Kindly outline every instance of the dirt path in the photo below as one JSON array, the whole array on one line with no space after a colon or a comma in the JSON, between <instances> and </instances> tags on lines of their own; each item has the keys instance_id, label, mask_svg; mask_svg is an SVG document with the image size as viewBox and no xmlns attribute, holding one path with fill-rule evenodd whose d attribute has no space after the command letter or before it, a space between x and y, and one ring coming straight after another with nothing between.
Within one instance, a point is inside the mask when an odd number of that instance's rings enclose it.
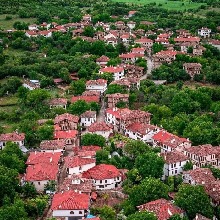
<instances>
[{"instance_id":1,"label":"dirt path","mask_svg":"<svg viewBox=\"0 0 220 220\"><path fill-rule=\"evenodd\" d=\"M146 79L151 73L153 69L153 62L151 58L149 57L147 57L147 64L148 70L147 68L147 73L141 77L141 80Z\"/></svg>"}]
</instances>

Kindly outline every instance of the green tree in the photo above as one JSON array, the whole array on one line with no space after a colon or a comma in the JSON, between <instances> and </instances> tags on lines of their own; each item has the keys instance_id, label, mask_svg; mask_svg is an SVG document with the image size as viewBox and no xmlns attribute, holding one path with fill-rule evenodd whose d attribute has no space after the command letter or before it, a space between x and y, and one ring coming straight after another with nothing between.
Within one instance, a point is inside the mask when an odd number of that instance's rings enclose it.
<instances>
[{"instance_id":1,"label":"green tree","mask_svg":"<svg viewBox=\"0 0 220 220\"><path fill-rule=\"evenodd\" d=\"M49 181L48 181L44 188L45 193L47 190L48 190L52 192L55 192L56 190L56 182L53 180Z\"/></svg>"},{"instance_id":2,"label":"green tree","mask_svg":"<svg viewBox=\"0 0 220 220\"><path fill-rule=\"evenodd\" d=\"M141 183L141 184L134 186L131 190L129 194L129 199L133 206L137 207L135 206L141 205L148 202L162 198L168 199L168 186L163 183L158 179L152 178L145 178Z\"/></svg>"},{"instance_id":3,"label":"green tree","mask_svg":"<svg viewBox=\"0 0 220 220\"><path fill-rule=\"evenodd\" d=\"M53 138L54 127L52 126L48 125L44 124L46 125L40 126L37 130L36 135L40 143L43 140L52 140Z\"/></svg>"},{"instance_id":4,"label":"green tree","mask_svg":"<svg viewBox=\"0 0 220 220\"><path fill-rule=\"evenodd\" d=\"M37 191L34 185L30 183L26 182L28 183L25 183L22 187L22 193L25 198L33 198L37 195Z\"/></svg>"},{"instance_id":5,"label":"green tree","mask_svg":"<svg viewBox=\"0 0 220 220\"><path fill-rule=\"evenodd\" d=\"M164 160L155 153L151 152L149 152L142 155L140 155L136 158L135 162L135 166L138 170L143 179L147 177L161 178L163 174Z\"/></svg>"},{"instance_id":6,"label":"green tree","mask_svg":"<svg viewBox=\"0 0 220 220\"><path fill-rule=\"evenodd\" d=\"M82 145L87 146L93 145L96 146L104 147L106 143L106 141L104 137L100 135L87 133L88 134L83 135L82 138Z\"/></svg>"},{"instance_id":7,"label":"green tree","mask_svg":"<svg viewBox=\"0 0 220 220\"><path fill-rule=\"evenodd\" d=\"M12 203L16 194L16 192L18 188L19 181L17 177L18 177L18 173L16 170L10 169L4 166L0 165L0 201L0 205L2 205L5 196L7 196L10 200ZM1 214L0 216L2 216Z\"/></svg>"},{"instance_id":8,"label":"green tree","mask_svg":"<svg viewBox=\"0 0 220 220\"><path fill-rule=\"evenodd\" d=\"M107 94L121 93L124 94L128 93L127 89L123 86L122 85L114 84L110 84L105 92Z\"/></svg>"},{"instance_id":9,"label":"green tree","mask_svg":"<svg viewBox=\"0 0 220 220\"><path fill-rule=\"evenodd\" d=\"M100 150L96 152L96 162L97 166L99 164L108 164L109 162L109 151L102 149L104 150Z\"/></svg>"},{"instance_id":10,"label":"green tree","mask_svg":"<svg viewBox=\"0 0 220 220\"><path fill-rule=\"evenodd\" d=\"M154 43L153 46L152 50L153 48L153 52L154 54L161 51L165 49L163 45L158 43Z\"/></svg>"},{"instance_id":11,"label":"green tree","mask_svg":"<svg viewBox=\"0 0 220 220\"><path fill-rule=\"evenodd\" d=\"M125 154L134 159L135 158L138 156L148 152L149 150L149 146L144 143L144 142L137 140L138 141L134 140L133 140L129 141L129 142L125 144L124 149L123 149Z\"/></svg>"},{"instance_id":12,"label":"green tree","mask_svg":"<svg viewBox=\"0 0 220 220\"><path fill-rule=\"evenodd\" d=\"M88 105L86 101L82 100L79 100L71 104L70 105L68 109L68 110L71 114L80 115L85 112L89 110L90 109L90 105L89 104Z\"/></svg>"},{"instance_id":13,"label":"green tree","mask_svg":"<svg viewBox=\"0 0 220 220\"><path fill-rule=\"evenodd\" d=\"M13 76L15 77L10 77L7 81L6 86L6 90L11 93L13 93L17 92L18 89L22 84L21 80L17 77Z\"/></svg>"},{"instance_id":14,"label":"green tree","mask_svg":"<svg viewBox=\"0 0 220 220\"><path fill-rule=\"evenodd\" d=\"M116 220L116 212L112 207L105 205L102 207L95 207L91 208L91 212L95 215L99 215L102 220Z\"/></svg>"},{"instance_id":15,"label":"green tree","mask_svg":"<svg viewBox=\"0 0 220 220\"><path fill-rule=\"evenodd\" d=\"M199 213L209 218L212 218L213 216L213 211L209 198L205 192L205 191L203 187L204 186L181 185L178 192L175 197L175 201L176 205L177 205L184 210L185 210L189 218L191 219L195 218L196 214Z\"/></svg>"},{"instance_id":16,"label":"green tree","mask_svg":"<svg viewBox=\"0 0 220 220\"><path fill-rule=\"evenodd\" d=\"M128 216L127 220L141 220L139 219L144 220L155 220L157 219L155 215L153 213L145 212L137 212Z\"/></svg>"},{"instance_id":17,"label":"green tree","mask_svg":"<svg viewBox=\"0 0 220 220\"><path fill-rule=\"evenodd\" d=\"M80 95L85 91L86 87L85 80L81 79L80 79L76 81L73 81L71 84L71 92L75 95Z\"/></svg>"},{"instance_id":18,"label":"green tree","mask_svg":"<svg viewBox=\"0 0 220 220\"><path fill-rule=\"evenodd\" d=\"M94 37L95 31L93 27L92 26L88 26L84 28L83 35L89 37Z\"/></svg>"},{"instance_id":19,"label":"green tree","mask_svg":"<svg viewBox=\"0 0 220 220\"><path fill-rule=\"evenodd\" d=\"M28 220L28 218L27 214L25 210L24 203L22 200L16 199L16 200L13 204L9 205L2 206L0 209L0 220L10 220L14 219L19 220Z\"/></svg>"},{"instance_id":20,"label":"green tree","mask_svg":"<svg viewBox=\"0 0 220 220\"><path fill-rule=\"evenodd\" d=\"M185 171L192 170L193 168L193 163L191 161L187 161L185 165L183 167L184 172Z\"/></svg>"}]
</instances>

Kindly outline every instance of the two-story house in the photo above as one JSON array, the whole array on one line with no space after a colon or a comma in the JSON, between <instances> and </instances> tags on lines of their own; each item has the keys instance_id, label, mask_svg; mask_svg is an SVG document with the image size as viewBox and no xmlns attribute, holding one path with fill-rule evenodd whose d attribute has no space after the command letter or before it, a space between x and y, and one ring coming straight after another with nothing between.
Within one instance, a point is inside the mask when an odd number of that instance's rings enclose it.
<instances>
[{"instance_id":1,"label":"two-story house","mask_svg":"<svg viewBox=\"0 0 220 220\"><path fill-rule=\"evenodd\" d=\"M175 176L181 174L183 171L183 167L189 160L183 153L175 151L171 151L173 152L169 152L161 153L160 155L164 160L165 162L163 170L163 175L162 179L164 180L168 178L170 176Z\"/></svg>"},{"instance_id":2,"label":"two-story house","mask_svg":"<svg viewBox=\"0 0 220 220\"><path fill-rule=\"evenodd\" d=\"M122 67L115 67L111 66L109 67L105 67L99 70L99 74L108 73L113 74L113 76L114 80L118 80L124 77L124 68Z\"/></svg>"},{"instance_id":3,"label":"two-story house","mask_svg":"<svg viewBox=\"0 0 220 220\"><path fill-rule=\"evenodd\" d=\"M94 134L100 135L107 139L108 139L111 134L113 133L113 129L111 125L109 125L104 122L96 122L92 124L88 127L88 132Z\"/></svg>"},{"instance_id":4,"label":"two-story house","mask_svg":"<svg viewBox=\"0 0 220 220\"><path fill-rule=\"evenodd\" d=\"M96 122L97 117L96 116L96 111L93 111L89 110L91 111L87 111L80 115L80 125L83 127L88 127L92 124Z\"/></svg>"},{"instance_id":5,"label":"two-story house","mask_svg":"<svg viewBox=\"0 0 220 220\"><path fill-rule=\"evenodd\" d=\"M97 91L101 93L102 94L104 93L107 88L107 80L103 79L98 79L96 80L90 80L86 82L86 90Z\"/></svg>"},{"instance_id":6,"label":"two-story house","mask_svg":"<svg viewBox=\"0 0 220 220\"><path fill-rule=\"evenodd\" d=\"M118 169L115 166L111 165L104 164L100 164L88 170L82 174L82 177L85 178L89 179L93 179L93 183L96 189L96 190L100 190L113 189L117 187L121 184L122 180L122 175Z\"/></svg>"}]
</instances>

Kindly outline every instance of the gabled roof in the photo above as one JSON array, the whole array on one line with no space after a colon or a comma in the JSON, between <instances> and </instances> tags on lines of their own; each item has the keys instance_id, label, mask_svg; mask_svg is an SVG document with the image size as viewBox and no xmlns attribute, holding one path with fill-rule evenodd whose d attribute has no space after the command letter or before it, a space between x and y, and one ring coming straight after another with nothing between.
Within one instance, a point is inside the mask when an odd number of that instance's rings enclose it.
<instances>
[{"instance_id":1,"label":"gabled roof","mask_svg":"<svg viewBox=\"0 0 220 220\"><path fill-rule=\"evenodd\" d=\"M54 150L63 149L65 146L65 141L63 140L45 140L41 142L40 145L40 149L43 150Z\"/></svg>"},{"instance_id":2,"label":"gabled roof","mask_svg":"<svg viewBox=\"0 0 220 220\"><path fill-rule=\"evenodd\" d=\"M78 135L78 131L76 130L71 130L65 131L58 130L54 131L54 139L61 139L74 138Z\"/></svg>"},{"instance_id":3,"label":"gabled roof","mask_svg":"<svg viewBox=\"0 0 220 220\"><path fill-rule=\"evenodd\" d=\"M215 178L212 173L210 169L208 168L197 168L197 169L186 171L183 172L184 175L188 174L189 175L190 175L193 180L194 180L196 184L202 185L210 183L215 181Z\"/></svg>"},{"instance_id":4,"label":"gabled roof","mask_svg":"<svg viewBox=\"0 0 220 220\"><path fill-rule=\"evenodd\" d=\"M104 122L96 122L92 124L88 127L88 131L90 132L105 131L111 131L112 129L111 127Z\"/></svg>"},{"instance_id":5,"label":"gabled roof","mask_svg":"<svg viewBox=\"0 0 220 220\"><path fill-rule=\"evenodd\" d=\"M84 158L76 156L67 156L69 157L65 157L65 166L68 168L80 167L81 166L94 163L96 162L96 160L91 158Z\"/></svg>"},{"instance_id":6,"label":"gabled roof","mask_svg":"<svg viewBox=\"0 0 220 220\"><path fill-rule=\"evenodd\" d=\"M99 96L73 96L71 99L71 103L78 102L76 101L82 100L86 102L94 102L99 103L100 99L99 101Z\"/></svg>"},{"instance_id":7,"label":"gabled roof","mask_svg":"<svg viewBox=\"0 0 220 220\"><path fill-rule=\"evenodd\" d=\"M97 61L95 62L108 62L110 60L107 56L103 55L95 60Z\"/></svg>"},{"instance_id":8,"label":"gabled roof","mask_svg":"<svg viewBox=\"0 0 220 220\"><path fill-rule=\"evenodd\" d=\"M96 117L96 111L87 111L85 112L79 116L82 118L92 118Z\"/></svg>"},{"instance_id":9,"label":"gabled roof","mask_svg":"<svg viewBox=\"0 0 220 220\"><path fill-rule=\"evenodd\" d=\"M203 145L193 146L184 150L188 153L194 154L198 156L206 156L214 154L218 152L220 152L220 148L216 147L214 147L210 144L207 144Z\"/></svg>"},{"instance_id":10,"label":"gabled roof","mask_svg":"<svg viewBox=\"0 0 220 220\"><path fill-rule=\"evenodd\" d=\"M180 214L184 213L184 211L169 201L165 199L159 199L154 201L138 206L137 209L138 207L139 211L146 211L153 212L156 216L158 220L165 220L169 219L172 215L176 214Z\"/></svg>"},{"instance_id":11,"label":"gabled roof","mask_svg":"<svg viewBox=\"0 0 220 220\"><path fill-rule=\"evenodd\" d=\"M65 113L60 115L59 115L55 117L54 122L56 124L62 121L66 120L76 123L78 123L79 119L79 118L78 116L67 113Z\"/></svg>"},{"instance_id":12,"label":"gabled roof","mask_svg":"<svg viewBox=\"0 0 220 220\"><path fill-rule=\"evenodd\" d=\"M57 179L58 169L58 165L54 163L39 163L37 164L28 166L26 170L25 181L36 181L51 180L55 180Z\"/></svg>"},{"instance_id":13,"label":"gabled roof","mask_svg":"<svg viewBox=\"0 0 220 220\"><path fill-rule=\"evenodd\" d=\"M100 72L106 73L104 72L111 73L115 73L122 72L125 70L121 67L114 67L110 66L112 67L107 67L100 69Z\"/></svg>"},{"instance_id":14,"label":"gabled roof","mask_svg":"<svg viewBox=\"0 0 220 220\"><path fill-rule=\"evenodd\" d=\"M141 123L135 122L137 123L132 123L132 124L126 127L126 129L130 131L139 133L144 135L155 129L161 129L158 127L153 125Z\"/></svg>"},{"instance_id":15,"label":"gabled roof","mask_svg":"<svg viewBox=\"0 0 220 220\"><path fill-rule=\"evenodd\" d=\"M88 170L82 174L82 177L89 179L99 180L110 179L112 179L121 176L120 172L119 171L115 166L111 165L104 164L100 164Z\"/></svg>"},{"instance_id":16,"label":"gabled roof","mask_svg":"<svg viewBox=\"0 0 220 220\"><path fill-rule=\"evenodd\" d=\"M68 190L70 191L56 193L53 198L51 208L53 210L88 210L89 206L89 195L87 195L83 193L78 193L71 190Z\"/></svg>"},{"instance_id":17,"label":"gabled roof","mask_svg":"<svg viewBox=\"0 0 220 220\"><path fill-rule=\"evenodd\" d=\"M98 79L96 80L89 80L86 82L86 86L93 85L106 86L107 84L107 80L103 79Z\"/></svg>"},{"instance_id":18,"label":"gabled roof","mask_svg":"<svg viewBox=\"0 0 220 220\"><path fill-rule=\"evenodd\" d=\"M41 163L49 163L58 164L59 160L60 160L61 154L60 152L52 152L54 153L48 152L38 152L34 151L36 152L30 152L30 154L26 162L27 165L33 165Z\"/></svg>"},{"instance_id":19,"label":"gabled roof","mask_svg":"<svg viewBox=\"0 0 220 220\"><path fill-rule=\"evenodd\" d=\"M23 133L14 132L12 133L0 134L0 141L24 141L25 137L25 134Z\"/></svg>"},{"instance_id":20,"label":"gabled roof","mask_svg":"<svg viewBox=\"0 0 220 220\"><path fill-rule=\"evenodd\" d=\"M184 154L176 151L172 151L172 152L161 153L160 155L162 156L166 164L171 164L179 162L187 161L188 159Z\"/></svg>"},{"instance_id":21,"label":"gabled roof","mask_svg":"<svg viewBox=\"0 0 220 220\"><path fill-rule=\"evenodd\" d=\"M67 103L67 99L63 98L55 98L48 101L49 106L50 105L66 105Z\"/></svg>"}]
</instances>

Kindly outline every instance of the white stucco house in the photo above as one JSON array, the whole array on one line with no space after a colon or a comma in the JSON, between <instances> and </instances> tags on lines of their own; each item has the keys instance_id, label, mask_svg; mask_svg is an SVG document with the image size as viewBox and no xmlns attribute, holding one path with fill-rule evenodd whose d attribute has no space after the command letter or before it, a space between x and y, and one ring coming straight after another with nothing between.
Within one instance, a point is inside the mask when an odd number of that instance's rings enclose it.
<instances>
[{"instance_id":1,"label":"white stucco house","mask_svg":"<svg viewBox=\"0 0 220 220\"><path fill-rule=\"evenodd\" d=\"M107 88L107 80L103 79L98 79L96 80L90 80L86 82L86 90L96 91L101 93L102 94L104 93Z\"/></svg>"},{"instance_id":2,"label":"white stucco house","mask_svg":"<svg viewBox=\"0 0 220 220\"><path fill-rule=\"evenodd\" d=\"M89 213L90 200L89 195L80 192L76 192L72 190L68 190L70 191L63 192L59 192L55 194L52 200L51 211L52 209L52 216L55 217L63 217L67 220L74 219L80 219L84 217L87 217L88 211Z\"/></svg>"},{"instance_id":3,"label":"white stucco house","mask_svg":"<svg viewBox=\"0 0 220 220\"><path fill-rule=\"evenodd\" d=\"M198 35L205 38L209 38L211 33L211 29L210 29L206 27L205 28L203 27L200 29L198 29Z\"/></svg>"},{"instance_id":4,"label":"white stucco house","mask_svg":"<svg viewBox=\"0 0 220 220\"><path fill-rule=\"evenodd\" d=\"M161 128L153 125L141 123L134 123L126 127L125 131L125 135L132 139L136 140L140 140L147 143L152 144L153 142L153 141L152 137L156 134L161 130L162 130Z\"/></svg>"},{"instance_id":5,"label":"white stucco house","mask_svg":"<svg viewBox=\"0 0 220 220\"><path fill-rule=\"evenodd\" d=\"M175 176L181 174L182 174L184 165L189 161L187 157L182 153L175 151L171 152L161 153L160 157L161 156L164 159L165 163L164 165L163 172L162 180L164 180L171 176Z\"/></svg>"},{"instance_id":6,"label":"white stucco house","mask_svg":"<svg viewBox=\"0 0 220 220\"><path fill-rule=\"evenodd\" d=\"M92 124L90 124L92 125L88 127L88 132L94 134L100 135L107 139L108 139L111 134L113 133L113 129L111 125L108 125L104 122L97 122Z\"/></svg>"},{"instance_id":7,"label":"white stucco house","mask_svg":"<svg viewBox=\"0 0 220 220\"><path fill-rule=\"evenodd\" d=\"M99 70L99 74L108 73L113 74L114 80L118 80L122 78L124 78L124 68L122 67L117 67L119 66L115 67L111 66L109 67L105 67Z\"/></svg>"},{"instance_id":8,"label":"white stucco house","mask_svg":"<svg viewBox=\"0 0 220 220\"><path fill-rule=\"evenodd\" d=\"M11 142L15 143L21 148L23 145L24 147L25 135L24 133L19 133L16 131L12 133L0 134L0 150L1 150L5 147L7 142Z\"/></svg>"},{"instance_id":9,"label":"white stucco house","mask_svg":"<svg viewBox=\"0 0 220 220\"><path fill-rule=\"evenodd\" d=\"M89 170L89 169L94 167L95 165L96 160L92 158L84 158L76 156L67 156L69 157L65 157L65 165L67 172L68 175L77 174L83 173L85 171Z\"/></svg>"},{"instance_id":10,"label":"white stucco house","mask_svg":"<svg viewBox=\"0 0 220 220\"><path fill-rule=\"evenodd\" d=\"M89 179L93 179L93 183L97 191L98 190L102 190L113 189L119 186L122 182L122 175L118 169L115 166L111 165L104 164L100 164L88 170L82 174L82 177L85 178Z\"/></svg>"},{"instance_id":11,"label":"white stucco house","mask_svg":"<svg viewBox=\"0 0 220 220\"><path fill-rule=\"evenodd\" d=\"M96 115L96 111L87 111L83 113L80 117L80 126L84 127L88 127L92 124L95 123L97 119Z\"/></svg>"}]
</instances>

